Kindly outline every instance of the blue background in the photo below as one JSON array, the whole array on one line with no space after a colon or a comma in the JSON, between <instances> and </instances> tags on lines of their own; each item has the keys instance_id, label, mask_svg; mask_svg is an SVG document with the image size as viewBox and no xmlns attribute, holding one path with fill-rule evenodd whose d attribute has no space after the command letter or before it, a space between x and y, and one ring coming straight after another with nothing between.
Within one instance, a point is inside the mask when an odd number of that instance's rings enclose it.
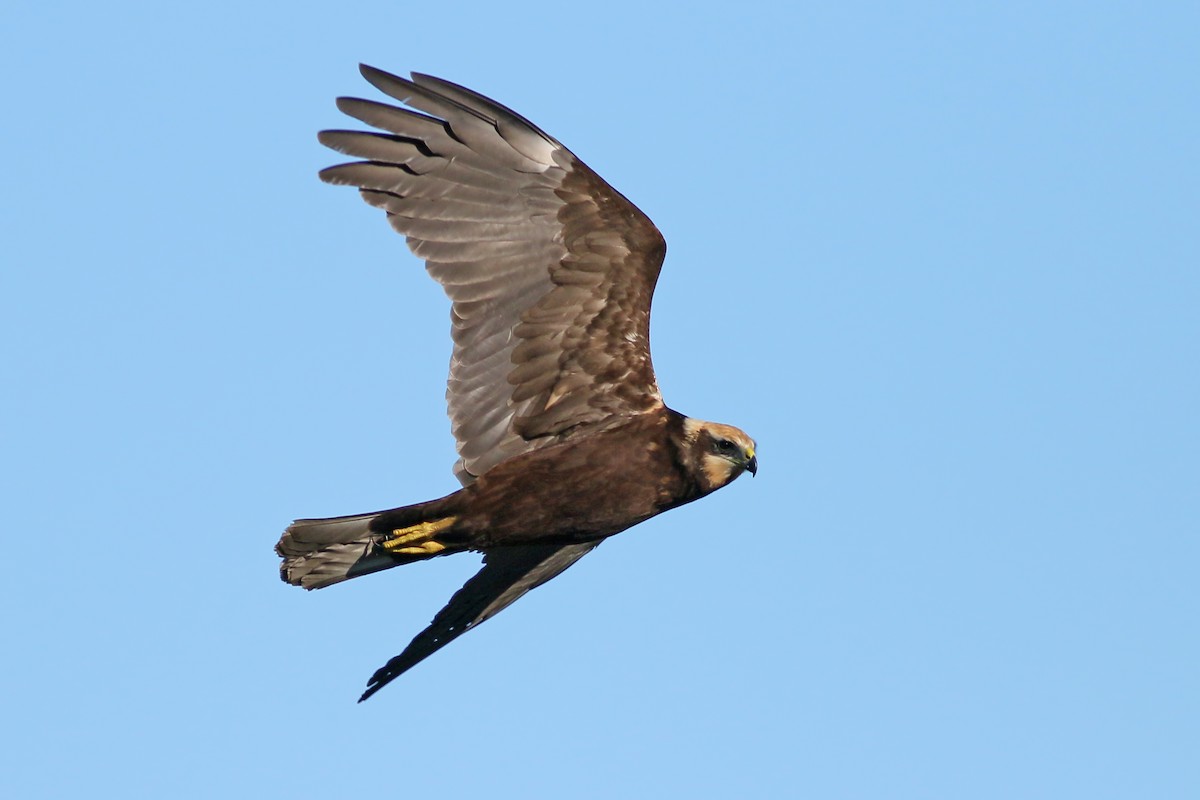
<instances>
[{"instance_id":1,"label":"blue background","mask_svg":"<svg viewBox=\"0 0 1200 800\"><path fill-rule=\"evenodd\" d=\"M1200 370L1200 64L1195 3L528 3L184 4L14 2L3 10L4 178L0 189L4 555L0 780L5 797L457 797L1182 798L1200 796ZM449 346L446 299L377 212L314 174L342 157L317 145L317 129L352 125L332 105L337 94L376 97L354 65L440 74L500 99L559 138L656 220L671 247L654 307L653 351L664 396L679 411L742 426L760 442L760 475L615 538L562 577L413 670L366 705L353 703L370 673L401 648L475 569L475 558L444 559L307 594L278 581L272 545L291 518L359 512L436 497L455 488L443 393Z\"/></svg>"}]
</instances>

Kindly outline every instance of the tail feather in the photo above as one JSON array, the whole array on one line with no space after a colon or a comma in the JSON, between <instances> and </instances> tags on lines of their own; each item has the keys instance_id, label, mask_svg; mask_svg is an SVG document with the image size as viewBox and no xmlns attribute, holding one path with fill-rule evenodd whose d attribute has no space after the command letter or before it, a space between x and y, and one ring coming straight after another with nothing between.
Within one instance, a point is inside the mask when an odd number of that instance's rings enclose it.
<instances>
[{"instance_id":1,"label":"tail feather","mask_svg":"<svg viewBox=\"0 0 1200 800\"><path fill-rule=\"evenodd\" d=\"M281 578L287 583L309 589L322 588L348 579L451 552L448 548L439 552L418 553L407 547L401 551L384 549L382 545L396 528L426 521L448 498L442 500L374 513L323 519L303 519L294 521L283 534L275 549L283 559L280 569Z\"/></svg>"},{"instance_id":2,"label":"tail feather","mask_svg":"<svg viewBox=\"0 0 1200 800\"><path fill-rule=\"evenodd\" d=\"M391 556L375 553L378 537L370 530L370 523L378 514L368 514L340 518L295 520L285 531L276 547L277 553L284 559L280 569L282 579L288 583L308 589L321 588L361 574L365 574L393 566L397 563Z\"/></svg>"}]
</instances>

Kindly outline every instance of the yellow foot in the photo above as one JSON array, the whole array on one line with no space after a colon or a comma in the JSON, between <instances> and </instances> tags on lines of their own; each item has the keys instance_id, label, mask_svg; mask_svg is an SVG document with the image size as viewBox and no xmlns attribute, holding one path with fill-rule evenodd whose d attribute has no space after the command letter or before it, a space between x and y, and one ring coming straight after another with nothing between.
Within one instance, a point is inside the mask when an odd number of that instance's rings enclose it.
<instances>
[{"instance_id":1,"label":"yellow foot","mask_svg":"<svg viewBox=\"0 0 1200 800\"><path fill-rule=\"evenodd\" d=\"M448 549L443 545L434 541L427 541L417 545L409 546L389 547L388 551L395 554L414 555L433 555Z\"/></svg>"},{"instance_id":2,"label":"yellow foot","mask_svg":"<svg viewBox=\"0 0 1200 800\"><path fill-rule=\"evenodd\" d=\"M403 528L393 530L392 537L382 542L382 547L389 552L405 554L430 554L440 552L446 548L442 545L432 540L436 534L450 527L456 522L457 518L453 516L433 521L420 523Z\"/></svg>"}]
</instances>

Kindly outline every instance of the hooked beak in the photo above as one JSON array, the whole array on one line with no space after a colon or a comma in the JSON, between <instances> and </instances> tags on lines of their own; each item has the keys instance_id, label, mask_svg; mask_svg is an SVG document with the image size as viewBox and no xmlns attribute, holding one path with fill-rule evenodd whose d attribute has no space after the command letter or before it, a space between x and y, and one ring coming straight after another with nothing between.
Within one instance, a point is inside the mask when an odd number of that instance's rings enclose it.
<instances>
[{"instance_id":1,"label":"hooked beak","mask_svg":"<svg viewBox=\"0 0 1200 800\"><path fill-rule=\"evenodd\" d=\"M752 456L746 463L745 467L747 471L749 471L752 476L756 476L757 470L757 460L756 456Z\"/></svg>"}]
</instances>

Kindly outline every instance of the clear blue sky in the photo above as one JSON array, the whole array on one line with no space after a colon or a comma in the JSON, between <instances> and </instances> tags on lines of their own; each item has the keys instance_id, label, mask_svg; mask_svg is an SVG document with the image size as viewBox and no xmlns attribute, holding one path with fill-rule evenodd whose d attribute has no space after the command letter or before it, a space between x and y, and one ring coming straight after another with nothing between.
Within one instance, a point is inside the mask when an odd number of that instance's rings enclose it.
<instances>
[{"instance_id":1,"label":"clear blue sky","mask_svg":"<svg viewBox=\"0 0 1200 800\"><path fill-rule=\"evenodd\" d=\"M298 3L270 6L14 2L2 12L3 127L0 448L5 525L0 793L7 797L972 798L1200 798L1200 64L1195 3L905 3L579 4L535 3ZM278 581L272 545L291 518L359 512L426 499L455 489L443 394L449 345L446 300L377 212L315 174L341 157L316 144L318 129L345 126L335 95L372 96L357 62L442 75L502 100L559 138L657 221L671 248L655 302L653 350L664 394L677 410L742 426L760 442L760 475L617 537L570 571L413 670L364 706L353 703L371 672L405 644L476 567L473 558L446 559L307 594Z\"/></svg>"}]
</instances>

